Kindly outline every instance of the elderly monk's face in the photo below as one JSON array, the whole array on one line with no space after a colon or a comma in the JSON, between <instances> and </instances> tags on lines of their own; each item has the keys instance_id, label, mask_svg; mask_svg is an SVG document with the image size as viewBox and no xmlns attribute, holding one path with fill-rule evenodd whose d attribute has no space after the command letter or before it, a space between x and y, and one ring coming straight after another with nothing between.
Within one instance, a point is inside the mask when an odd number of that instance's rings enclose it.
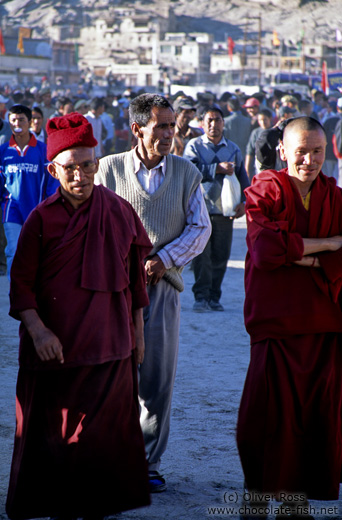
<instances>
[{"instance_id":1,"label":"elderly monk's face","mask_svg":"<svg viewBox=\"0 0 342 520\"><path fill-rule=\"evenodd\" d=\"M98 161L95 157L95 150L92 148L77 147L72 149L66 150L56 156L48 167L50 174L59 180L61 185L61 193L72 205L76 209L90 197L92 193L94 185L94 176L98 169Z\"/></svg>"},{"instance_id":2,"label":"elderly monk's face","mask_svg":"<svg viewBox=\"0 0 342 520\"><path fill-rule=\"evenodd\" d=\"M322 167L325 158L326 138L324 133L321 129L313 130L305 130L293 128L285 132L284 138L284 142L280 144L280 151L282 160L286 160L288 165L288 173L292 178L294 182L300 190L305 192L311 185L317 177Z\"/></svg>"}]
</instances>

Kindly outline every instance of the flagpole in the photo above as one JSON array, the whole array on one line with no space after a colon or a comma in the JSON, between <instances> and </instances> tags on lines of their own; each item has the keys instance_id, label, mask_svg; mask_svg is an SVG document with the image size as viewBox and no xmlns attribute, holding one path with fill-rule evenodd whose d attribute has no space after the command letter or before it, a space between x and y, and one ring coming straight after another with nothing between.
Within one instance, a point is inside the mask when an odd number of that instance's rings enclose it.
<instances>
[{"instance_id":1,"label":"flagpole","mask_svg":"<svg viewBox=\"0 0 342 520\"><path fill-rule=\"evenodd\" d=\"M340 67L339 66L339 58L338 51L341 45L342 38L342 34L340 30L338 29L337 28L335 33L336 35L336 71L338 71Z\"/></svg>"},{"instance_id":2,"label":"flagpole","mask_svg":"<svg viewBox=\"0 0 342 520\"><path fill-rule=\"evenodd\" d=\"M259 89L261 86L261 79L262 61L262 52L261 39L262 35L261 14L259 14L258 19L258 81Z\"/></svg>"},{"instance_id":3,"label":"flagpole","mask_svg":"<svg viewBox=\"0 0 342 520\"><path fill-rule=\"evenodd\" d=\"M338 56L338 50L340 42L339 41L339 34L337 29L336 32L336 39L335 56L335 63L336 71L340 70L339 69Z\"/></svg>"}]
</instances>

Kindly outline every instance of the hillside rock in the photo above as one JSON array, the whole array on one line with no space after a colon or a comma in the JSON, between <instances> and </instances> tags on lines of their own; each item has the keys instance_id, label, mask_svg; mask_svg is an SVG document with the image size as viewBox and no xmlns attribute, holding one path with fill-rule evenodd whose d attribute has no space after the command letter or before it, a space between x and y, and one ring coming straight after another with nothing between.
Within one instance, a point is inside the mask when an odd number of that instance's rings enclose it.
<instances>
[{"instance_id":1,"label":"hillside rock","mask_svg":"<svg viewBox=\"0 0 342 520\"><path fill-rule=\"evenodd\" d=\"M337 16L341 5L340 0L319 1L305 0L248 0L155 0L135 2L90 0L8 0L0 5L0 17L3 26L11 23L34 27L36 36L43 37L49 36L49 28L55 24L68 25L73 24L88 25L100 17L107 16L114 7L130 6L158 13L161 3L170 5L175 11L178 30L184 32L208 32L214 34L215 41L221 41L230 36L235 40L243 38L246 25L249 39L256 38L258 31L258 21L257 17L261 16L262 34L266 45L270 44L272 32L276 30L280 40L297 42L304 36L306 42L319 43L328 42L334 45L336 29L342 30L342 18Z\"/></svg>"}]
</instances>

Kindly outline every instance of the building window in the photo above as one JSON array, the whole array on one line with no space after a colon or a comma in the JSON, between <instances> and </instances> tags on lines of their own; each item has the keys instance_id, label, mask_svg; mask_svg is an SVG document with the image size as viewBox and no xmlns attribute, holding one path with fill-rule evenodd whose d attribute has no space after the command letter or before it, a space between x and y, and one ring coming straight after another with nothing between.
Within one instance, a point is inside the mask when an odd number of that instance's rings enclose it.
<instances>
[{"instance_id":1,"label":"building window","mask_svg":"<svg viewBox=\"0 0 342 520\"><path fill-rule=\"evenodd\" d=\"M127 84L127 86L133 86L131 87L137 86L137 75L128 75L126 80Z\"/></svg>"}]
</instances>

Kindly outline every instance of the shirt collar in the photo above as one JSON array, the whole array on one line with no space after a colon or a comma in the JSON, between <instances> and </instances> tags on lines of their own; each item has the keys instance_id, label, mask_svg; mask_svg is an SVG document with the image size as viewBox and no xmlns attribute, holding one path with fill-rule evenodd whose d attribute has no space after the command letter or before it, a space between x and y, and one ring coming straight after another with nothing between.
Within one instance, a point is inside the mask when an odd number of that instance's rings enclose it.
<instances>
[{"instance_id":1,"label":"shirt collar","mask_svg":"<svg viewBox=\"0 0 342 520\"><path fill-rule=\"evenodd\" d=\"M29 146L35 147L37 144L37 140L35 136L35 135L30 132L30 139L27 145L25 146L23 150L21 150L19 146L17 144L13 135L12 133L12 135L9 142L9 146L15 148L18 152L21 155L25 155L27 150Z\"/></svg>"},{"instance_id":2,"label":"shirt collar","mask_svg":"<svg viewBox=\"0 0 342 520\"><path fill-rule=\"evenodd\" d=\"M166 174L166 156L163 156L160 161L155 167L150 170L148 170L137 154L137 146L136 146L133 151L134 171L136 175L138 173L140 169L151 172L160 169L164 177Z\"/></svg>"},{"instance_id":3,"label":"shirt collar","mask_svg":"<svg viewBox=\"0 0 342 520\"><path fill-rule=\"evenodd\" d=\"M76 211L75 210L69 200L65 197L61 191L61 186L58 186L58 187L55 193L51 195L46 199L45 198L44 203L47 207L57 202L62 203L62 204L67 206L74 211ZM82 206L92 199L94 190L99 188L95 185L94 184L93 189L93 190L89 198L85 200L82 204Z\"/></svg>"},{"instance_id":4,"label":"shirt collar","mask_svg":"<svg viewBox=\"0 0 342 520\"><path fill-rule=\"evenodd\" d=\"M56 192L46 199L45 200L45 204L48 205L49 205L53 204L56 200L64 198L63 197L61 191L60 185L56 191Z\"/></svg>"},{"instance_id":5,"label":"shirt collar","mask_svg":"<svg viewBox=\"0 0 342 520\"><path fill-rule=\"evenodd\" d=\"M214 145L214 144L208 137L206 134L203 134L202 139L204 143L213 145L213 146L217 146L221 145L228 146L227 142L224 136L222 134L222 137L219 143L216 144L218 145Z\"/></svg>"}]
</instances>

